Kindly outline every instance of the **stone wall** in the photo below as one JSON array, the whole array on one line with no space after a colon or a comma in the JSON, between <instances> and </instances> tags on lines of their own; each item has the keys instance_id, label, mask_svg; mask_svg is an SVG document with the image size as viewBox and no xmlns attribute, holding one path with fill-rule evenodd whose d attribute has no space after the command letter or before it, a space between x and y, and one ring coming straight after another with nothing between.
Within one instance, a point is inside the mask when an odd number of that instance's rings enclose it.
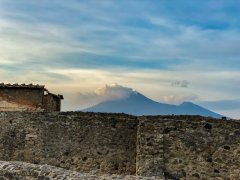
<instances>
[{"instance_id":1,"label":"stone wall","mask_svg":"<svg viewBox=\"0 0 240 180\"><path fill-rule=\"evenodd\" d=\"M61 100L60 98L55 96L51 94L46 94L48 95L44 95L43 100L44 111L49 112L53 112L62 110L61 109Z\"/></svg>"},{"instance_id":2,"label":"stone wall","mask_svg":"<svg viewBox=\"0 0 240 180\"><path fill-rule=\"evenodd\" d=\"M22 161L40 164L47 164L72 170L85 172L94 171L98 173L125 174L135 174L136 148L137 121L135 117L124 115L112 115L81 113L40 113L14 112L10 113L2 112L0 115L0 160L9 161Z\"/></svg>"},{"instance_id":3,"label":"stone wall","mask_svg":"<svg viewBox=\"0 0 240 180\"><path fill-rule=\"evenodd\" d=\"M140 118L139 122L138 135L137 168L137 173L144 176L154 175L159 176L163 176L170 179L215 179L219 178L226 179L238 179L240 175L240 122L234 121L221 120L187 116L172 117L160 117L148 117Z\"/></svg>"},{"instance_id":4,"label":"stone wall","mask_svg":"<svg viewBox=\"0 0 240 180\"><path fill-rule=\"evenodd\" d=\"M23 161L38 164L47 164L72 170L82 172L90 172L96 174L117 174L126 175L157 176L160 180L161 178L172 179L237 179L240 175L240 123L236 121L219 120L194 116L164 116L136 117L120 114L80 113L75 112L61 113L11 113L2 112L0 115L0 160L7 161Z\"/></svg>"},{"instance_id":5,"label":"stone wall","mask_svg":"<svg viewBox=\"0 0 240 180\"><path fill-rule=\"evenodd\" d=\"M138 176L138 177L130 175L124 175L110 174L98 175L91 173L86 173L74 171L67 170L65 169L47 165L39 165L21 162L10 162L0 161L0 179L13 180L49 180L53 179L70 180L126 180L124 179L131 180L147 180L145 179L147 178ZM150 177L146 179L149 180L155 180L159 178L154 177Z\"/></svg>"}]
</instances>

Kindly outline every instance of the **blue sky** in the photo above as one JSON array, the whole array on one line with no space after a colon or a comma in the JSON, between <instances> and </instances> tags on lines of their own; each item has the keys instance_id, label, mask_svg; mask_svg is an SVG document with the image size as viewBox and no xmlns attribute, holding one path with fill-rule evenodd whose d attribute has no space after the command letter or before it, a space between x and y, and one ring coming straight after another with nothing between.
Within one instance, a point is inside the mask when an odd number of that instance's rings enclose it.
<instances>
[{"instance_id":1,"label":"blue sky","mask_svg":"<svg viewBox=\"0 0 240 180\"><path fill-rule=\"evenodd\" d=\"M63 93L66 97L64 109L76 109L86 102L75 102L75 96L91 91L98 87L106 84L117 83L136 89L155 100L176 103L186 100L202 103L207 107L230 116L240 118L239 112L240 108L239 103L240 79L240 1L236 0L170 0L118 0L105 0L101 1L93 0L50 0L35 1L29 0L0 0L0 69L1 81L6 82L32 83L46 84L50 90ZM182 81L189 82L187 87L172 85ZM219 108L219 104L223 105L233 108ZM227 106L230 101L234 106Z\"/></svg>"}]
</instances>

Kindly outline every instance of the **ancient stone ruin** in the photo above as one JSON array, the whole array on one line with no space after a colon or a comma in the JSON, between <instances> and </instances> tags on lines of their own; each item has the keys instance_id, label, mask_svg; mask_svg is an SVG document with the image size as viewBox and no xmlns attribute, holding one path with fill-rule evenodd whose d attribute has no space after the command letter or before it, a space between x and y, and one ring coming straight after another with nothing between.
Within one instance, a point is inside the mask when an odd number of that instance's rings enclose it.
<instances>
[{"instance_id":1,"label":"ancient stone ruin","mask_svg":"<svg viewBox=\"0 0 240 180\"><path fill-rule=\"evenodd\" d=\"M7 84L1 83L0 86L0 111L28 111L33 112L40 111L45 111L49 112L54 111L60 111L61 109L61 101L64 97L61 95L57 95L49 92L43 85L24 84L18 85L20 84Z\"/></svg>"},{"instance_id":2,"label":"ancient stone ruin","mask_svg":"<svg viewBox=\"0 0 240 180\"><path fill-rule=\"evenodd\" d=\"M240 175L240 121L224 120L200 117L201 116L154 116L138 117L122 114L67 112L48 113L44 112L33 113L31 112L0 112L0 179L118 179L187 179L191 180L198 179L239 179Z\"/></svg>"}]
</instances>

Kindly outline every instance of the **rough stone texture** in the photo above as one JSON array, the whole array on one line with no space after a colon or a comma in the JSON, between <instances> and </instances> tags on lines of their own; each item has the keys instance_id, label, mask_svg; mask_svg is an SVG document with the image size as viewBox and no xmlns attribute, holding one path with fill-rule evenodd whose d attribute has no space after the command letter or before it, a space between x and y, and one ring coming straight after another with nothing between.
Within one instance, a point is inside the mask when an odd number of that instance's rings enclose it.
<instances>
[{"instance_id":1,"label":"rough stone texture","mask_svg":"<svg viewBox=\"0 0 240 180\"><path fill-rule=\"evenodd\" d=\"M151 122L149 123L145 122L145 117L144 120L140 121L138 126L137 143L137 161L136 166L138 176L139 175L150 176L152 175L164 177L163 167L164 169L164 149L163 144L164 146L163 135L161 129L161 125L159 128L159 123L157 122Z\"/></svg>"},{"instance_id":2,"label":"rough stone texture","mask_svg":"<svg viewBox=\"0 0 240 180\"><path fill-rule=\"evenodd\" d=\"M161 116L135 117L122 114L82 113L73 112L61 113L36 113L2 112L0 115L0 160L7 161L23 161L32 163L47 164L75 171L84 172L89 172L99 175L106 174L135 175L135 174L147 177L154 176L167 179L238 179L240 175L240 121L221 120L206 118L195 116Z\"/></svg>"},{"instance_id":3,"label":"rough stone texture","mask_svg":"<svg viewBox=\"0 0 240 180\"><path fill-rule=\"evenodd\" d=\"M48 112L56 111L60 111L61 109L61 99L59 98L60 97L53 94L49 93L46 95L44 95L43 100L43 102L44 110Z\"/></svg>"},{"instance_id":4,"label":"rough stone texture","mask_svg":"<svg viewBox=\"0 0 240 180\"><path fill-rule=\"evenodd\" d=\"M94 170L98 173L125 174L135 174L136 148L136 140L137 122L136 117L132 117L127 115L111 115L83 113L40 113L14 112L10 113L2 112L0 115L0 160L9 161L23 161L32 163L47 164L73 170L87 172Z\"/></svg>"},{"instance_id":5,"label":"rough stone texture","mask_svg":"<svg viewBox=\"0 0 240 180\"><path fill-rule=\"evenodd\" d=\"M163 117L149 117L141 118L138 131L139 147L137 153L137 173L144 176L149 175L159 175L163 174L165 178L174 179L239 179L240 175L240 121L232 121L220 120L197 117L187 117L181 116L174 119Z\"/></svg>"},{"instance_id":6,"label":"rough stone texture","mask_svg":"<svg viewBox=\"0 0 240 180\"><path fill-rule=\"evenodd\" d=\"M74 171L65 170L65 169L47 165L38 165L20 162L8 162L0 161L0 179L21 180L32 180L36 179L43 180L57 179L66 180L115 180L121 180L125 179L130 180L149 180L158 179L160 180L160 178L154 177L143 177L127 175L111 175L107 174L103 175L96 175L92 173L82 173Z\"/></svg>"}]
</instances>

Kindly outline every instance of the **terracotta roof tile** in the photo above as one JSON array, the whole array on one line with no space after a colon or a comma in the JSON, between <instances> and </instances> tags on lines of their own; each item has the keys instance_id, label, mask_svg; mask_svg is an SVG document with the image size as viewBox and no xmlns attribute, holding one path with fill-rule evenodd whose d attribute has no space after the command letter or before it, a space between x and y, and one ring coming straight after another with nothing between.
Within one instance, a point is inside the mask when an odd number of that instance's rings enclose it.
<instances>
[{"instance_id":1,"label":"terracotta roof tile","mask_svg":"<svg viewBox=\"0 0 240 180\"><path fill-rule=\"evenodd\" d=\"M31 84L33 83L29 84L8 84L0 83L0 88L32 88L36 89L37 88L42 89L46 86L42 85L37 85L39 84L35 85Z\"/></svg>"}]
</instances>

